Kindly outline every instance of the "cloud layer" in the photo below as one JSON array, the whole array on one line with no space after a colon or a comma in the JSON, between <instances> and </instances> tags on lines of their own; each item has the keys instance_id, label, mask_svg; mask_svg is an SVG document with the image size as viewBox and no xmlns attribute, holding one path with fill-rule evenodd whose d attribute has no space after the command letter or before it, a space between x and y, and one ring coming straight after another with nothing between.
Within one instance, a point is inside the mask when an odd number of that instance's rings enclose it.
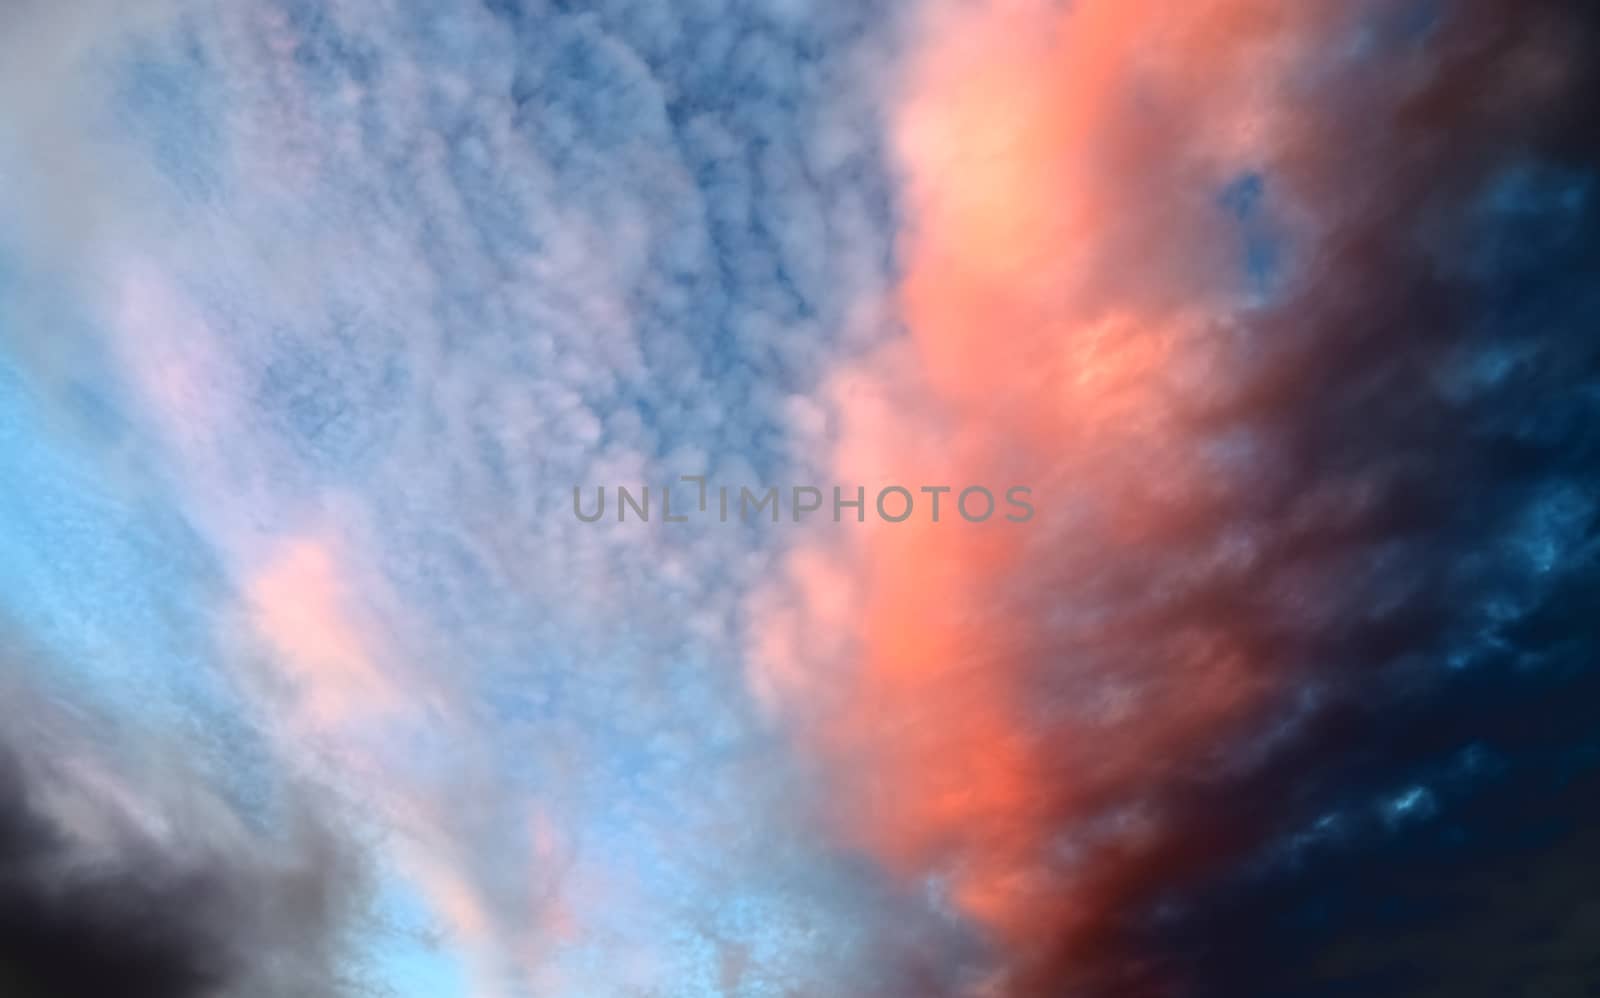
<instances>
[{"instance_id":1,"label":"cloud layer","mask_svg":"<svg viewBox=\"0 0 1600 998\"><path fill-rule=\"evenodd\" d=\"M880 4L275 2L241 6L174 0L147 7L13 5L1 21L0 219L0 590L8 634L0 795L0 980L52 994L311 995L385 987L403 995L1149 995L1558 993L1582 980L1595 668L1584 610L1595 593L1595 140L1580 101L1594 83L1595 16L1576 3L1019 2ZM579 523L571 488L666 486L685 474L732 486L949 486L942 522ZM964 486L1030 487L1035 518L971 525L952 513ZM1447 943L1464 936L1480 955L1457 971Z\"/></svg>"}]
</instances>

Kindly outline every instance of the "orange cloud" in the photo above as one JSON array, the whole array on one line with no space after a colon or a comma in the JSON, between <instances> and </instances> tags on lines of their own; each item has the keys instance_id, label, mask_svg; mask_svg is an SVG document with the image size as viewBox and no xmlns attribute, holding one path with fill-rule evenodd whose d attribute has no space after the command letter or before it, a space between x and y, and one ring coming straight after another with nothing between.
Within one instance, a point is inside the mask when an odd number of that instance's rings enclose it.
<instances>
[{"instance_id":1,"label":"orange cloud","mask_svg":"<svg viewBox=\"0 0 1600 998\"><path fill-rule=\"evenodd\" d=\"M943 883L952 904L1025 962L1098 939L1105 909L1175 832L1161 822L1161 791L1186 761L1257 708L1273 677L1253 635L1221 613L1196 611L1182 579L1158 571L1172 550L1200 548L1223 516L1230 484L1200 458L1204 413L1230 386L1211 349L1235 306L1226 216L1217 208L1217 192L1241 171L1262 166L1293 127L1289 71L1340 8L1259 0L1086 0L1076 4L996 3L933 16L895 129L911 215L901 302L911 342L890 347L876 368L839 377L840 438L833 459L839 481L1030 485L1041 514L1030 524L886 523L863 528L855 548L812 546L794 553L785 591L758 608L752 681L766 697L781 688L790 719L835 784L841 832L903 878ZM806 655L806 632L827 636L849 665ZM839 622L840 591L849 591L855 614Z\"/></svg>"}]
</instances>

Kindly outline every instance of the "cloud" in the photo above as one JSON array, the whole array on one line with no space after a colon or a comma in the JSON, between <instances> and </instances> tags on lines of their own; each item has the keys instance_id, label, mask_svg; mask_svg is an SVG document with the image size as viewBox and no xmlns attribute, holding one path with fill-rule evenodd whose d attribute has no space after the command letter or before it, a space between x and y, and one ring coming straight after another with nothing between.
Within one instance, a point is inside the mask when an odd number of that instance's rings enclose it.
<instances>
[{"instance_id":1,"label":"cloud","mask_svg":"<svg viewBox=\"0 0 1600 998\"><path fill-rule=\"evenodd\" d=\"M340 571L328 544L314 539L292 540L249 584L247 597L259 630L290 670L313 726L327 726L351 716L394 709L395 692L382 672L380 662L349 618Z\"/></svg>"},{"instance_id":2,"label":"cloud","mask_svg":"<svg viewBox=\"0 0 1600 998\"><path fill-rule=\"evenodd\" d=\"M372 823L384 863L418 890L474 973L475 994L572 989L607 994L689 980L709 988L724 972L712 949L744 946L739 988L800 987L834 975L811 957L826 950L868 965L873 951L843 912L895 903L873 883L832 875L831 845L811 835L802 778L752 719L736 657L742 589L767 558L759 531L585 528L567 514L573 484L656 484L702 470L752 484L787 458L783 416L822 374L835 337L865 335L850 319L858 293L881 289L889 266L888 185L879 162L874 18L849 12L816 20L773 11L614 5L582 15L483 4L284 3L243 9L194 4L107 69L95 109L123 112L106 143L147 200L126 224L97 230L81 269L59 276L86 328L51 369L29 371L30 389L91 392L123 425L133 495L168 509L190 529L214 576L200 601L156 600L175 617L207 626L218 653L208 663L271 745L270 768L313 773ZM99 441L61 440L98 458Z\"/></svg>"},{"instance_id":3,"label":"cloud","mask_svg":"<svg viewBox=\"0 0 1600 998\"><path fill-rule=\"evenodd\" d=\"M66 4L18 0L0 14L3 38L0 42L0 133L27 150L35 169L7 172L16 187L7 193L6 206L16 211L34 253L47 256L54 267L70 263L70 255L84 247L97 231L128 220L133 204L111 185L110 149L95 142L78 124L93 113L104 79L94 70L108 53L119 52L145 32L160 28L175 8L168 0L121 4L89 0Z\"/></svg>"},{"instance_id":4,"label":"cloud","mask_svg":"<svg viewBox=\"0 0 1600 998\"><path fill-rule=\"evenodd\" d=\"M0 755L0 973L9 994L58 998L116 993L154 998L332 996L368 993L350 944L358 929L367 929L366 872L343 828L310 791L291 790L279 804L287 818L278 833L264 833L252 815L205 789L205 784L160 737L111 730L104 719L60 709L12 680L6 680L5 734Z\"/></svg>"},{"instance_id":5,"label":"cloud","mask_svg":"<svg viewBox=\"0 0 1600 998\"><path fill-rule=\"evenodd\" d=\"M177 4L133 20L102 5L8 7L0 79L75 83L4 92L3 205L25 224L0 255L0 289L30 288L0 316L0 402L22 428L0 439L26 501L4 549L66 581L0 572L0 603L41 640L192 652L101 690L108 719L249 733L262 758L204 759L193 781L98 746L115 726L46 720L74 769L16 744L18 807L47 854L105 856L59 923L99 939L103 894L158 906L199 869L203 914L123 953L198 988L313 995L354 958L334 955L346 893L313 889L357 838L392 896L420 895L481 994L1247 994L1237 981L1294 979L1238 940L1261 936L1277 901L1336 886L1338 870L1390 871L1435 830L1518 798L1450 768L1468 739L1518 774L1581 766L1583 600L1592 587L1592 299L1593 141L1573 111L1593 42L1591 24L1560 4L1019 3L883 6L609 0L589 5L286 0L258 5ZM979 531L954 522L846 529L573 522L572 486L660 485L700 472L727 484L1031 485L1040 516ZM224 804L220 771L252 790L311 779L324 789L265 814ZM1559 722L1544 742L1493 712L1514 693ZM1509 820L1457 866L1515 870ZM56 911L54 888L31 872L18 881L19 911ZM213 714L156 694L192 682L213 688ZM1353 934L1348 966L1402 960ZM39 397L75 414L70 433L36 415ZM1359 923L1368 899L1353 890L1333 924ZM1315 950L1310 931L1284 934L1278 953ZM286 898L260 917L236 898Z\"/></svg>"},{"instance_id":6,"label":"cloud","mask_svg":"<svg viewBox=\"0 0 1600 998\"><path fill-rule=\"evenodd\" d=\"M1592 147L1572 147L1580 55L1592 44L1571 8L1465 3L1408 18L1377 6L1238 3L1011 5L934 8L907 76L897 134L909 202L900 300L909 338L836 378L829 459L841 481L1031 485L1042 515L1025 526L878 525L843 542L829 535L790 554L788 578L754 601L753 683L776 700L798 745L829 768L837 833L910 884L930 884L993 943L994 986L1005 994L1215 994L1199 961L1175 973L1140 930L1196 883L1229 875L1342 792L1337 753L1355 750L1341 704L1371 704L1358 731L1373 734L1400 683L1448 690L1452 657L1485 653L1472 622L1525 620L1559 598L1557 586L1508 554L1548 503L1571 503L1544 557L1587 580L1593 557L1574 531L1591 516L1588 457L1554 451L1555 429L1590 409L1592 352L1570 338L1589 306L1543 283L1553 314L1511 317L1495 310L1522 267L1576 275L1590 250L1553 237L1520 261L1467 262L1507 243L1482 207L1533 161L1550 184L1574 165L1593 176ZM1546 221L1593 207L1547 189L1515 210ZM1469 388L1453 379L1491 369L1499 350L1531 358L1505 383ZM1422 762L1399 748L1383 761L1399 771ZM1552 420L1546 439L1527 420L1536 407Z\"/></svg>"}]
</instances>

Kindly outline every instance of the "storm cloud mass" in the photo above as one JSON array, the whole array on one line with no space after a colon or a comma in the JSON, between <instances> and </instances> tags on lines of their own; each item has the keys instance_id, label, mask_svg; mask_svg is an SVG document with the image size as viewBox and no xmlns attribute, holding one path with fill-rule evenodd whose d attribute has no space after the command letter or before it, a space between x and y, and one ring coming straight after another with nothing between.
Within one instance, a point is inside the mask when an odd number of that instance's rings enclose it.
<instances>
[{"instance_id":1,"label":"storm cloud mass","mask_svg":"<svg viewBox=\"0 0 1600 998\"><path fill-rule=\"evenodd\" d=\"M131 753L106 722L65 711L8 681L6 738L0 746L0 979L7 995L70 998L117 994L153 998L212 995L371 994L357 951L346 944L361 922L366 881L362 864L304 800L285 795L280 830L268 835L235 806L206 790L195 766L173 752L159 753L157 737Z\"/></svg>"},{"instance_id":2,"label":"storm cloud mass","mask_svg":"<svg viewBox=\"0 0 1600 998\"><path fill-rule=\"evenodd\" d=\"M1128 0L840 3L175 0L126 5L11 3L0 16L0 991L26 996L848 996L1082 998L1586 995L1600 987L1600 410L1600 12L1577 0ZM572 488L663 488L687 475L734 487L1029 486L1032 520L578 520Z\"/></svg>"}]
</instances>

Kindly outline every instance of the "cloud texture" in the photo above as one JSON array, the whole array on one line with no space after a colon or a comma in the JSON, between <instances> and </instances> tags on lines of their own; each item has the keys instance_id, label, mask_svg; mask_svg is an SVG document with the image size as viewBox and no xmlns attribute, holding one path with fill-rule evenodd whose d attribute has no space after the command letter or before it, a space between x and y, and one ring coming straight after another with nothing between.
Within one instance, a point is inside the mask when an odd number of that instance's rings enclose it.
<instances>
[{"instance_id":1,"label":"cloud texture","mask_svg":"<svg viewBox=\"0 0 1600 998\"><path fill-rule=\"evenodd\" d=\"M1596 393L1595 138L1581 108L1595 78L1596 16L1559 0L1285 4L1261 0L806 4L173 0L144 8L12 6L1 25L0 103L0 609L9 634L0 791L0 972L41 993L294 996L388 988L402 995L1123 996L1583 993L1593 795ZM664 487L685 474L732 486L950 486L941 522L578 522L572 487ZM1030 487L1035 518L970 525L953 511L965 486Z\"/></svg>"},{"instance_id":2,"label":"cloud texture","mask_svg":"<svg viewBox=\"0 0 1600 998\"><path fill-rule=\"evenodd\" d=\"M1589 78L1586 22L1574 9L1461 4L1441 10L1243 3L997 6L934 13L898 121L910 208L901 299L909 336L861 376L879 391L841 390L840 476L935 482L1026 481L1050 499L1040 527L975 535L950 526L880 527L844 551L804 550L793 556L791 585L770 603L767 676L790 680L800 741L832 767L844 832L901 876L932 881L1009 956L1003 993L1295 993L1294 979L1213 990L1202 961L1174 974L1144 936L1150 920L1187 914L1184 892L1338 814L1358 790L1318 773L1430 697L1451 697L1460 670L1506 666L1497 634L1559 606L1593 569L1590 445L1564 435L1542 442L1530 422L1592 423L1592 349L1575 335L1593 308L1563 276L1583 269L1592 148L1575 144L1570 103ZM1543 273L1535 315L1507 310L1517 268L1502 258L1511 216L1549 226L1521 263ZM1397 774L1446 764L1426 753L1471 752L1478 736L1462 711L1454 738L1369 751ZM843 628L847 638L798 664L783 629ZM1545 562L1516 560L1531 531L1544 538ZM842 583L856 612L835 612ZM1549 654L1524 637L1517 656ZM1574 682L1534 673L1525 684Z\"/></svg>"}]
</instances>

